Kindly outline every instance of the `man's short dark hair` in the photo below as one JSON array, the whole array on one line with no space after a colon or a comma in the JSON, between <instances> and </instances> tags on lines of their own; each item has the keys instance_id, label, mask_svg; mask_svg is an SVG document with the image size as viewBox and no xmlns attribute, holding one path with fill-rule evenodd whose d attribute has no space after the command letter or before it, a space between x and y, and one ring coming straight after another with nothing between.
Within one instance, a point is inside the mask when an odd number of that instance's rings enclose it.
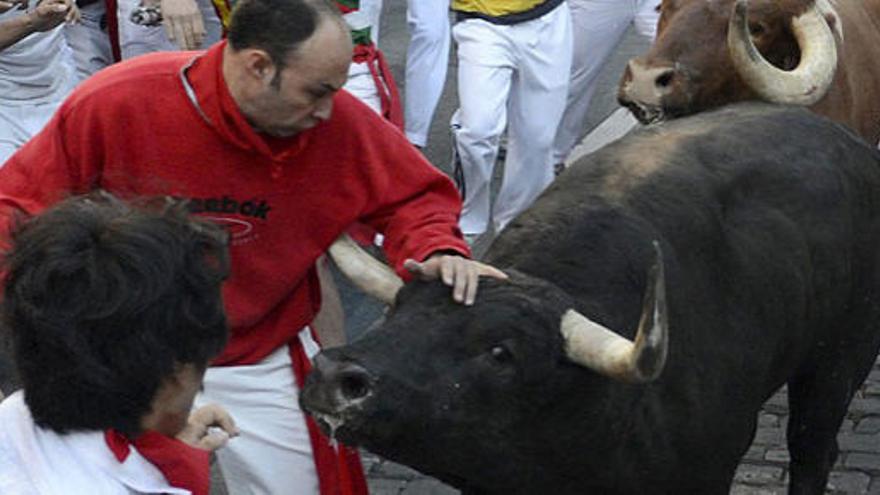
<instances>
[{"instance_id":1,"label":"man's short dark hair","mask_svg":"<svg viewBox=\"0 0 880 495\"><path fill-rule=\"evenodd\" d=\"M239 0L233 10L227 34L228 41L233 49L258 48L266 51L279 70L285 67L287 56L313 35L323 16L341 21L341 16L336 6L325 0Z\"/></svg>"},{"instance_id":2,"label":"man's short dark hair","mask_svg":"<svg viewBox=\"0 0 880 495\"><path fill-rule=\"evenodd\" d=\"M60 433L79 430L103 430L111 428L133 437L140 433L140 420L151 411L151 403L160 386L182 366L192 364L203 370L222 349L229 338L220 287L228 272L227 235L220 227L191 217L184 202L167 198L128 204L104 192L69 199L24 222L13 231L11 249L5 257L4 297L0 309L4 331L11 336L14 357L24 390L24 398L37 424Z\"/></svg>"}]
</instances>

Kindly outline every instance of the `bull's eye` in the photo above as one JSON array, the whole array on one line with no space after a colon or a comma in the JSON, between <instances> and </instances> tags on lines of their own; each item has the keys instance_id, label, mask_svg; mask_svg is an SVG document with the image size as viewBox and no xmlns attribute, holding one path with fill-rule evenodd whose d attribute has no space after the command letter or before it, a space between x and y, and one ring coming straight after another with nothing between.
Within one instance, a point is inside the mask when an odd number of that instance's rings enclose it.
<instances>
[{"instance_id":1,"label":"bull's eye","mask_svg":"<svg viewBox=\"0 0 880 495\"><path fill-rule=\"evenodd\" d=\"M491 349L490 353L492 357L496 362L501 363L506 363L512 360L512 356L508 349L503 346L496 346Z\"/></svg>"},{"instance_id":2,"label":"bull's eye","mask_svg":"<svg viewBox=\"0 0 880 495\"><path fill-rule=\"evenodd\" d=\"M765 32L765 29L763 25L759 23L750 23L749 26L749 30L751 35L754 36L759 36Z\"/></svg>"}]
</instances>

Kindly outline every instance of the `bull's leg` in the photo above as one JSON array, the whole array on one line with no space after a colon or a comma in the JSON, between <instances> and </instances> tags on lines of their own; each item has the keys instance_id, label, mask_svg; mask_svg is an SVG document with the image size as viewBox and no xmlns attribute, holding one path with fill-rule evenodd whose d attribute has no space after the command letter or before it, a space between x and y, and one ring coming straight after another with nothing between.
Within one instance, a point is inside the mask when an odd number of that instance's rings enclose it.
<instances>
[{"instance_id":1,"label":"bull's leg","mask_svg":"<svg viewBox=\"0 0 880 495\"><path fill-rule=\"evenodd\" d=\"M790 467L791 474L789 490L789 495L820 495L824 493L830 471L838 457L838 447L836 437L857 384L862 382L854 377L851 366L839 363L837 369L825 367L797 377L789 381L789 396L790 414L787 434L788 446L791 458Z\"/></svg>"}]
</instances>

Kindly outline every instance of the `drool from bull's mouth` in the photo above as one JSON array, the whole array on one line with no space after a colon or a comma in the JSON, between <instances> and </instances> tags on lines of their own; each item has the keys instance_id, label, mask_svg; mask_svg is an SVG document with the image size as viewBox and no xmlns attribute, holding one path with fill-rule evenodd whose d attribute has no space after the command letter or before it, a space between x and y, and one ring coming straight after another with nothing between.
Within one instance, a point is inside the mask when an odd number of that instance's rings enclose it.
<instances>
[{"instance_id":1,"label":"drool from bull's mouth","mask_svg":"<svg viewBox=\"0 0 880 495\"><path fill-rule=\"evenodd\" d=\"M316 419L321 427L327 431L327 435L332 441L336 442L336 431L345 424L345 419L340 416L333 415L328 413L316 412L311 412L312 416Z\"/></svg>"}]
</instances>

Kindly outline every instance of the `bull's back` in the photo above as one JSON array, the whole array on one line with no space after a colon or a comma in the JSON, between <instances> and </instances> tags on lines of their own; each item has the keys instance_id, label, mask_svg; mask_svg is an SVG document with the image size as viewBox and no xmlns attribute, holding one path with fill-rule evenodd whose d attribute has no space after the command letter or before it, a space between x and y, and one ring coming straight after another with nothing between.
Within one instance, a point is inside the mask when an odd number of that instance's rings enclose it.
<instances>
[{"instance_id":1,"label":"bull's back","mask_svg":"<svg viewBox=\"0 0 880 495\"><path fill-rule=\"evenodd\" d=\"M767 387L754 387L755 401L782 383L790 370L804 360L819 338L834 329L840 337L843 323L854 329L877 316L870 311L852 313L879 284L877 255L880 251L880 167L877 152L841 126L803 110L749 102L644 129L578 162L553 185L528 212L516 219L492 247L489 257L494 264L514 266L529 274L552 274L552 280L586 303L585 311L624 333L636 329L650 254L650 240L659 239L666 255L672 338L669 363L673 367L692 358L694 347L711 356L702 356L742 373L722 380L757 374L767 377ZM747 361L729 350L742 347L744 341L754 344ZM733 390L739 383L715 383Z\"/></svg>"}]
</instances>

